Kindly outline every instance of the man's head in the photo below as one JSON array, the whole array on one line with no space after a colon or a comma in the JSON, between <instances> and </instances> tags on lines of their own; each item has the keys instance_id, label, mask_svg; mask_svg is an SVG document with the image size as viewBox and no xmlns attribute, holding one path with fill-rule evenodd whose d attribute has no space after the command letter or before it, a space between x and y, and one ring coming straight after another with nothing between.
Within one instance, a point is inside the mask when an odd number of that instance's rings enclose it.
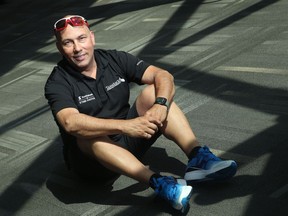
<instances>
[{"instance_id":1,"label":"man's head","mask_svg":"<svg viewBox=\"0 0 288 216\"><path fill-rule=\"evenodd\" d=\"M55 22L54 27L54 32L57 41L56 44L59 51L70 63L74 67L81 72L89 69L93 64L95 60L94 57L94 51L95 41L94 32L90 31L88 23L85 18L77 15L69 15L62 18Z\"/></svg>"}]
</instances>

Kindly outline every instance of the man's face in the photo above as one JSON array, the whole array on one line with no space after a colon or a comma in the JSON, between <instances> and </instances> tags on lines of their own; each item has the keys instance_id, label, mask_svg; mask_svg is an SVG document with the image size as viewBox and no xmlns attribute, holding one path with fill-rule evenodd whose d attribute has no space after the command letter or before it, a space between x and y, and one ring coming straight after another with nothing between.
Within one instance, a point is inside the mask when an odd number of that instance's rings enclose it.
<instances>
[{"instance_id":1,"label":"man's face","mask_svg":"<svg viewBox=\"0 0 288 216\"><path fill-rule=\"evenodd\" d=\"M94 57L94 50L95 42L94 33L90 31L87 26L74 26L68 25L65 29L59 32L59 36L57 42L57 47L60 52L72 65L74 67L81 72L89 69L92 65L95 60Z\"/></svg>"}]
</instances>

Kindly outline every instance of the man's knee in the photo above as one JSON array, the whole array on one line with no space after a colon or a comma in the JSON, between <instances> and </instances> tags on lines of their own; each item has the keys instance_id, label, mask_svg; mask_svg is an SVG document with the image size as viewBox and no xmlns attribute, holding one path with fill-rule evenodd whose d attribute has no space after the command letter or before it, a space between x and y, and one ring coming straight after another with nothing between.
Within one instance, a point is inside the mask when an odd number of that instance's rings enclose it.
<instances>
[{"instance_id":1,"label":"man's knee","mask_svg":"<svg viewBox=\"0 0 288 216\"><path fill-rule=\"evenodd\" d=\"M67 160L66 163L68 166L69 170L81 179L94 181L105 182L112 180L116 180L119 176L120 175L116 173L109 170L102 165L98 160L84 152L78 147L80 146L83 148L84 144L83 146L77 144L78 145L69 145L69 146L66 157Z\"/></svg>"},{"instance_id":2,"label":"man's knee","mask_svg":"<svg viewBox=\"0 0 288 216\"><path fill-rule=\"evenodd\" d=\"M109 141L108 140L108 138L104 137L96 137L98 138L89 139L85 139L77 138L77 145L80 151L87 156L95 159L95 155L96 156L93 149L97 148L98 145L101 145L101 143Z\"/></svg>"},{"instance_id":3,"label":"man's knee","mask_svg":"<svg viewBox=\"0 0 288 216\"><path fill-rule=\"evenodd\" d=\"M155 101L155 86L153 85L149 85L145 87L137 98L136 103L136 107L137 111L140 116L144 115L146 111L150 109L153 105Z\"/></svg>"}]
</instances>

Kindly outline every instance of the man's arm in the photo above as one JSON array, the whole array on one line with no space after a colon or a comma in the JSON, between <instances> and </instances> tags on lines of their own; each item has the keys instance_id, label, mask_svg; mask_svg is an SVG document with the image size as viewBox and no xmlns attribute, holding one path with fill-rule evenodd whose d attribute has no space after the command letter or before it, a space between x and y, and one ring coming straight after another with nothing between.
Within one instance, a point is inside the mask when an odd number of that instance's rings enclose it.
<instances>
[{"instance_id":1,"label":"man's arm","mask_svg":"<svg viewBox=\"0 0 288 216\"><path fill-rule=\"evenodd\" d=\"M142 82L146 84L154 84L155 88L155 97L162 97L166 98L169 102L172 102L175 93L174 78L169 72L160 68L159 68L152 65L147 68L142 77Z\"/></svg>"},{"instance_id":2,"label":"man's arm","mask_svg":"<svg viewBox=\"0 0 288 216\"><path fill-rule=\"evenodd\" d=\"M155 95L148 96L154 101L150 102L151 106L148 110L143 113L141 111L141 103L138 103L138 105L137 110L140 111L141 115L144 115L151 122L155 123L161 128L168 115L169 107L164 106L162 105L156 104L152 105L157 97L163 97L167 99L170 105L173 101L173 98L175 93L174 78L169 72L160 68L153 66L149 66L144 73L142 77L142 82L146 84L153 84L154 87L154 91Z\"/></svg>"},{"instance_id":3,"label":"man's arm","mask_svg":"<svg viewBox=\"0 0 288 216\"><path fill-rule=\"evenodd\" d=\"M146 134L154 134L157 129L154 123L149 122L145 117L140 117L133 119L128 120L108 119L104 119L100 118L92 117L88 115L80 113L77 109L73 108L64 108L58 112L56 116L57 120L66 132L79 138L93 138L115 134L126 134L132 137L137 137L148 138Z\"/></svg>"},{"instance_id":4,"label":"man's arm","mask_svg":"<svg viewBox=\"0 0 288 216\"><path fill-rule=\"evenodd\" d=\"M62 127L70 134L80 138L93 138L115 134L125 134L132 137L150 138L158 130L157 126L161 126L167 116L167 107L155 104L153 102L149 105L153 107L147 111L144 116L141 116L137 118L127 120L109 119L105 119L94 117L80 113L76 108L65 108L59 111L56 116L57 120ZM166 71L154 66L149 66L145 71L142 77L142 82L146 84L153 84L155 87L155 93L157 97L166 97L171 104L175 92L173 80L174 80L172 75ZM151 92L153 100L155 99L152 91Z\"/></svg>"}]
</instances>

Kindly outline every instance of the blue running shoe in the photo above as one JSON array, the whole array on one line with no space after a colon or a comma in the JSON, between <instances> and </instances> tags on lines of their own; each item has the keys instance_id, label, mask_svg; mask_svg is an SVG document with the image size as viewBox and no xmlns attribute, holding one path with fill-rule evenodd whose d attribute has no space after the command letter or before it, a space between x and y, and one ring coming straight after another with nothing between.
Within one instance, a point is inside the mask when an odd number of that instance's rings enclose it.
<instances>
[{"instance_id":1,"label":"blue running shoe","mask_svg":"<svg viewBox=\"0 0 288 216\"><path fill-rule=\"evenodd\" d=\"M189 184L208 181L222 181L227 180L233 177L235 174L237 170L237 165L235 161L231 160L222 160L214 155L209 149L209 148L205 146L200 148L196 156L191 159L188 163L184 177L184 178L187 182Z\"/></svg>"},{"instance_id":2,"label":"blue running shoe","mask_svg":"<svg viewBox=\"0 0 288 216\"><path fill-rule=\"evenodd\" d=\"M153 186L154 184L156 194L160 197L164 199L169 202L172 206L174 208L181 211L181 212L185 212L185 211L189 205L189 201L191 197L192 191L192 187L190 186L179 184L175 178L170 176L169 177L165 176L162 177L154 178L153 179Z\"/></svg>"}]
</instances>

